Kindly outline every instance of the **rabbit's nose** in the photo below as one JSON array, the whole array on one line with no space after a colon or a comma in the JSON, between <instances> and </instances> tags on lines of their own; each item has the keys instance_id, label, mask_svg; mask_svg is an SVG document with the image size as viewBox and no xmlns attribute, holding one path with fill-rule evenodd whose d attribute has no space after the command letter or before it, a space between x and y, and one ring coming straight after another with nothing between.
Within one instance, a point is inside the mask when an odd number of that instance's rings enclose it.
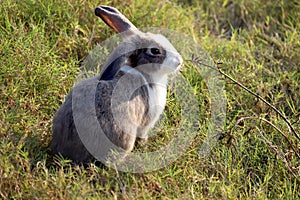
<instances>
[{"instance_id":1,"label":"rabbit's nose","mask_svg":"<svg viewBox=\"0 0 300 200\"><path fill-rule=\"evenodd\" d=\"M183 62L183 60L181 56L179 55L181 54L175 53L174 52L172 56L173 60L172 58L174 65L179 66L181 66Z\"/></svg>"},{"instance_id":2,"label":"rabbit's nose","mask_svg":"<svg viewBox=\"0 0 300 200\"><path fill-rule=\"evenodd\" d=\"M181 66L183 62L183 60L181 56L179 54L177 58L178 62L178 66Z\"/></svg>"}]
</instances>

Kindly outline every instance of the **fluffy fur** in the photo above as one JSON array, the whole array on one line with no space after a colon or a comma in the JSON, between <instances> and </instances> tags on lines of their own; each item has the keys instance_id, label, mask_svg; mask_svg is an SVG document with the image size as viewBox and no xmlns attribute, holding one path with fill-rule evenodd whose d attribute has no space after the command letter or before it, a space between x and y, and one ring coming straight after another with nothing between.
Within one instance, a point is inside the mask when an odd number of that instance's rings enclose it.
<instances>
[{"instance_id":1,"label":"fluffy fur","mask_svg":"<svg viewBox=\"0 0 300 200\"><path fill-rule=\"evenodd\" d=\"M157 35L149 33L143 33L134 29L124 40L111 54L107 60L102 71L99 76L90 78L76 85L56 114L53 121L53 135L51 147L54 154L60 154L76 162L88 162L94 159L94 152L90 152L82 142L85 133L92 132L96 139L99 126L95 125L92 119L95 117L103 132L112 143L129 153L133 148L137 138L147 139L149 130L153 127L163 111L166 102L167 86L167 78L169 74L173 72L181 65L182 61L181 57L167 39L161 35ZM74 111L81 127L80 131L81 135L78 135L78 125L74 121ZM91 136L87 134L89 142L95 142ZM96 151L101 150L101 146ZM76 103L73 102L75 97ZM95 102L93 106L91 102ZM104 141L97 141L100 143Z\"/></svg>"}]
</instances>

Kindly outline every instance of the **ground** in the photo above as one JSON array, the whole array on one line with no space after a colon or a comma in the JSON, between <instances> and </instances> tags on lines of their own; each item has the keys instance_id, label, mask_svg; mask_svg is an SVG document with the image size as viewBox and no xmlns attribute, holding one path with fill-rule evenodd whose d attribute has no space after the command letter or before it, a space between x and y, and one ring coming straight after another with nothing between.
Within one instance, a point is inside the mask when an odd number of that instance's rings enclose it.
<instances>
[{"instance_id":1,"label":"ground","mask_svg":"<svg viewBox=\"0 0 300 200\"><path fill-rule=\"evenodd\" d=\"M191 85L198 101L200 110L199 125L196 136L187 151L173 163L159 170L146 173L131 173L119 172L111 168L103 169L92 164L86 167L71 164L70 161L49 155L49 144L51 140L51 127L53 116L71 88L80 69L82 62L96 45L116 34L94 15L94 9L100 2L92 0L37 1L29 0L24 1L2 0L0 4L0 53L1 79L0 116L0 199L7 199L133 199L256 199L300 199L300 156L299 126L300 120L300 4L296 1L270 0L256 1L199 1L188 0L170 1L166 0L154 1L127 0L101 1L100 3L116 7L138 27L163 27L183 34L197 42L211 57L222 72L239 82L274 106L283 116L252 94L246 91L239 85L222 75L225 87L227 101L226 119L222 133L210 154L203 158L199 157L199 150L209 129L208 122L211 109L208 105L211 100L206 82L189 61L192 57L186 55L182 74ZM153 137L145 147L138 147L135 151L153 151L167 144L173 137L181 112L173 95L170 91L165 113L167 122L157 136ZM288 121L294 130L292 130L284 119Z\"/></svg>"}]
</instances>

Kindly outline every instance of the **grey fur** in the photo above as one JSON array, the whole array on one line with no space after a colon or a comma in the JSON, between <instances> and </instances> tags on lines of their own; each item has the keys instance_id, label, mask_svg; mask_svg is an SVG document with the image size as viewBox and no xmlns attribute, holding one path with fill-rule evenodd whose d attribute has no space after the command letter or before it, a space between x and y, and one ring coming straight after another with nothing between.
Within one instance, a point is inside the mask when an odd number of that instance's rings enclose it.
<instances>
[{"instance_id":1,"label":"grey fur","mask_svg":"<svg viewBox=\"0 0 300 200\"><path fill-rule=\"evenodd\" d=\"M73 109L76 109L76 112L81 113L93 113L85 110L94 106L87 105L85 100L87 95L93 95L92 89L89 84L91 82L96 83L97 87L96 88L95 102L96 116L101 127L107 138L117 146L120 147L126 151L131 151L137 138L133 136L137 132L137 128L141 128L148 122L146 114L148 108L147 97L147 91L143 87L139 89L133 94L128 106L130 111L135 111L134 113L124 112L122 122L126 123L126 129L117 122L113 116L111 105L111 99L113 91L123 73L119 72L113 81L99 81L99 76L93 77L82 82L76 86L66 98L66 100L55 115L53 122L53 133L51 147L54 154L60 153L62 155L76 162L86 163L94 160L94 156L90 154L82 142L76 128L73 117ZM136 123L140 123L141 127L130 127L128 114L133 114ZM72 106L72 97L74 97L82 99L82 101L77 103L76 107ZM124 111L124 107L120 106L117 110ZM72 94L74 90L76 90L76 94ZM132 77L132 81L137 80ZM93 127L89 126L90 130Z\"/></svg>"},{"instance_id":2,"label":"grey fur","mask_svg":"<svg viewBox=\"0 0 300 200\"><path fill-rule=\"evenodd\" d=\"M162 74L163 80L169 74L161 70L161 65L165 60L167 56L167 50L160 44L148 33L143 33L139 31L122 15L115 9L105 6L98 14L105 13L105 20L107 24L119 32L126 31L125 29L129 29L131 33L111 54L107 60L100 75L85 80L75 86L55 115L53 122L53 133L51 147L54 154L60 154L76 162L86 163L94 160L95 152L90 152L93 150L87 150L86 144L81 141L86 137L90 137L88 142L104 142L95 140L81 131L79 135L74 119L74 112L78 113L80 123L82 127L86 126L86 131L94 132L96 139L98 128L91 123L91 118L96 117L103 132L112 143L126 152L131 152L138 137L147 140L148 132L154 125L162 111L165 103L166 93L166 80L161 81L154 77ZM161 49L161 54L158 56L150 56L147 54L148 48L154 46ZM176 62L171 67L173 71L180 65L182 61L180 56L176 54ZM104 77L106 71L113 70L110 79ZM162 107L158 109L150 107L150 105L157 102ZM165 88L162 89L155 85L157 81ZM110 20L110 13L113 9L113 16ZM101 146L96 149L96 151L101 151ZM91 106L88 102L94 102L95 104ZM118 12L121 20L117 19ZM92 111L95 108L95 117ZM119 62L114 62L117 58ZM76 98L76 103L74 103L74 98ZM137 84L141 86L136 88ZM155 96L160 94L164 96Z\"/></svg>"}]
</instances>

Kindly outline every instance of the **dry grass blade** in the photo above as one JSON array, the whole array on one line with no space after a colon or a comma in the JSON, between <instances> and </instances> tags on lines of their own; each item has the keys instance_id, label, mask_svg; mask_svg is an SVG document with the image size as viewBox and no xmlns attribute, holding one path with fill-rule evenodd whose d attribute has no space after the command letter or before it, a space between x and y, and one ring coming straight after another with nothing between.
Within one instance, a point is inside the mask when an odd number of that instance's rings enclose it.
<instances>
[{"instance_id":1,"label":"dry grass blade","mask_svg":"<svg viewBox=\"0 0 300 200\"><path fill-rule=\"evenodd\" d=\"M185 61L188 61L192 63L202 65L210 68L211 69L218 71L220 74L229 79L234 83L249 93L257 98L263 102L268 106L274 110L285 122L288 126L291 133L292 132L299 141L300 141L300 137L292 125L286 117L273 105L269 103L269 102L259 95L255 93L241 83L236 80L229 75L224 72L218 67L214 67L206 64L199 61L199 58L195 58L193 54L192 56L192 59ZM218 64L220 64L219 62Z\"/></svg>"},{"instance_id":2,"label":"dry grass blade","mask_svg":"<svg viewBox=\"0 0 300 200\"><path fill-rule=\"evenodd\" d=\"M238 120L237 120L236 124L239 124L241 121L249 119L260 120L270 125L280 133L286 140L295 153L298 158L300 158L300 156L298 150L296 148L289 139L288 136L285 135L283 131L281 131L278 127L268 120L264 118L260 117L243 117Z\"/></svg>"},{"instance_id":3,"label":"dry grass blade","mask_svg":"<svg viewBox=\"0 0 300 200\"><path fill-rule=\"evenodd\" d=\"M272 144L272 142L265 137L264 136L261 132L261 131L256 125L256 129L257 129L260 136L268 145L276 154L278 156L282 159L285 165L288 170L293 176L297 178L298 177L291 168L289 163L285 157L284 153L280 150L281 149L276 146L277 145Z\"/></svg>"}]
</instances>

